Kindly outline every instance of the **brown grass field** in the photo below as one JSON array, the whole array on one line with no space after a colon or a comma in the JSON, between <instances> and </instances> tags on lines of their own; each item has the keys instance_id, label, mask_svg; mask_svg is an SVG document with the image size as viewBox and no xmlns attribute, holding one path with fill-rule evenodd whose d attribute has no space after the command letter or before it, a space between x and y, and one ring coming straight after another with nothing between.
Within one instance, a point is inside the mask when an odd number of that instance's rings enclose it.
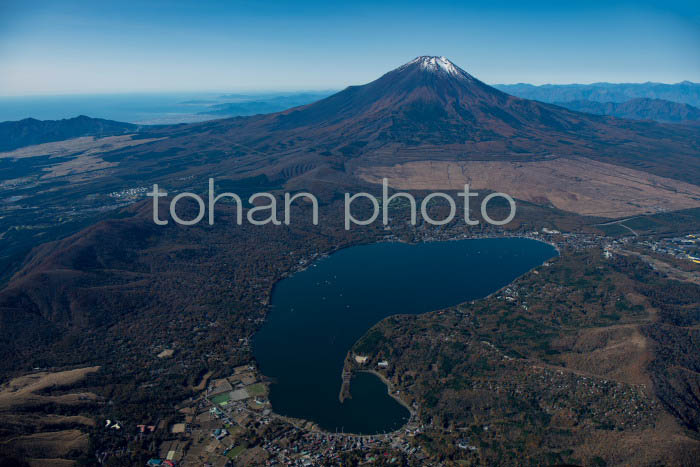
<instances>
[{"instance_id":1,"label":"brown grass field","mask_svg":"<svg viewBox=\"0 0 700 467\"><path fill-rule=\"evenodd\" d=\"M383 178L388 178L390 186L397 189L434 190L462 190L466 182L472 191L482 189L507 193L514 198L542 205L550 205L563 210L579 214L612 218L700 207L700 186L654 175L641 171L583 158L550 158L528 162L500 161L419 161L391 166L358 169L358 175L366 181L379 184Z\"/></svg>"},{"instance_id":2,"label":"brown grass field","mask_svg":"<svg viewBox=\"0 0 700 467\"><path fill-rule=\"evenodd\" d=\"M53 396L40 395L35 392L54 387L68 386L75 383L84 378L87 374L98 371L100 367L96 366L52 373L48 372L43 372L20 376L0 386L0 411L7 411L23 407L50 402L61 404L71 404L86 399L95 399L95 395L91 393L76 393Z\"/></svg>"},{"instance_id":3,"label":"brown grass field","mask_svg":"<svg viewBox=\"0 0 700 467\"><path fill-rule=\"evenodd\" d=\"M22 428L27 434L0 438L0 452L20 452L28 459L30 466L59 467L73 465L74 461L64 458L77 451L84 451L88 446L88 435L79 429L82 427L94 425L94 420L84 415L66 415L32 412L32 407L50 403L61 405L73 405L98 398L95 394L84 392L72 392L55 395L39 394L41 391L64 388L80 381L88 374L98 371L100 367L96 366L56 372L39 372L21 376L13 379L0 386L0 423Z\"/></svg>"}]
</instances>

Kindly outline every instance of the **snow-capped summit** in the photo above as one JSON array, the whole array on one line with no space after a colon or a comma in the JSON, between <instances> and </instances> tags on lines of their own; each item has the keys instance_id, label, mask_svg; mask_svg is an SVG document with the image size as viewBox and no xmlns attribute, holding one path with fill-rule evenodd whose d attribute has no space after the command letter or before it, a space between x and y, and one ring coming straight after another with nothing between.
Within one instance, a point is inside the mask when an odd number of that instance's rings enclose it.
<instances>
[{"instance_id":1,"label":"snow-capped summit","mask_svg":"<svg viewBox=\"0 0 700 467\"><path fill-rule=\"evenodd\" d=\"M420 56L400 67L400 69L408 67L412 65L418 65L421 69L433 72L442 72L454 77L466 79L473 79L470 75L456 65L447 58L443 56Z\"/></svg>"}]
</instances>

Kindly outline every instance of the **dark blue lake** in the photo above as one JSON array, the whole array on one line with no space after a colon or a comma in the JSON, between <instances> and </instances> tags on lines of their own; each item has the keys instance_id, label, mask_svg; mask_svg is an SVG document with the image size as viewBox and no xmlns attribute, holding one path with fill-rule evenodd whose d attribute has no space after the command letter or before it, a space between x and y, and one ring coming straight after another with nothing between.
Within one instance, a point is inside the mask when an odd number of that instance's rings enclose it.
<instances>
[{"instance_id":1,"label":"dark blue lake","mask_svg":"<svg viewBox=\"0 0 700 467\"><path fill-rule=\"evenodd\" d=\"M341 404L339 400L343 362L348 350L373 325L389 315L424 313L488 295L557 254L551 245L523 238L494 238L412 244L382 243L347 248L318 261L311 267L279 282L273 291L270 312L265 323L254 339L254 354L263 374L272 379L270 399L274 411L283 415L311 420L326 430L368 434L387 432L400 428L409 418L408 410L387 394L387 387L374 375L362 372L353 379L350 386L352 397Z\"/></svg>"}]
</instances>

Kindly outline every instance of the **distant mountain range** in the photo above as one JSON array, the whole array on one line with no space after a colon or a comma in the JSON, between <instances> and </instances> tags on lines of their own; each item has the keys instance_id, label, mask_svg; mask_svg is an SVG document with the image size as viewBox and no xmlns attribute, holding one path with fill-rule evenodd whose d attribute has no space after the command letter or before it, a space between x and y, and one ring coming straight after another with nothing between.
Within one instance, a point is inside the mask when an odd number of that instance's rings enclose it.
<instances>
[{"instance_id":1,"label":"distant mountain range","mask_svg":"<svg viewBox=\"0 0 700 467\"><path fill-rule=\"evenodd\" d=\"M506 93L520 97L549 103L579 101L584 100L599 102L625 102L631 99L639 98L662 99L674 102L688 104L700 108L700 84L687 81L674 84L654 83L604 83L553 85L549 84L537 86L523 83L505 85L501 83L493 86Z\"/></svg>"},{"instance_id":2,"label":"distant mountain range","mask_svg":"<svg viewBox=\"0 0 700 467\"><path fill-rule=\"evenodd\" d=\"M556 102L557 105L576 111L600 115L604 115L637 120L652 120L669 123L700 123L700 109L691 105L674 102L662 99L636 98L622 103L612 102L599 102L587 100L581 100L566 102Z\"/></svg>"},{"instance_id":3,"label":"distant mountain range","mask_svg":"<svg viewBox=\"0 0 700 467\"><path fill-rule=\"evenodd\" d=\"M74 118L58 120L39 120L31 118L15 121L0 122L0 151L8 151L30 145L59 141L82 136L109 136L136 131L139 125L89 117L82 115Z\"/></svg>"}]
</instances>

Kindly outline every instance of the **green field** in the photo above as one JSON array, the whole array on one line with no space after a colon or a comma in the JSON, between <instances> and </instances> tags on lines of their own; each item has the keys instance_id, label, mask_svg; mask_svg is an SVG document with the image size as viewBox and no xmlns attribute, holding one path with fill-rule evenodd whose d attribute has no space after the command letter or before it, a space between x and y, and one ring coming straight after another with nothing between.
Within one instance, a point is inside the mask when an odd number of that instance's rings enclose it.
<instances>
[{"instance_id":1,"label":"green field","mask_svg":"<svg viewBox=\"0 0 700 467\"><path fill-rule=\"evenodd\" d=\"M227 404L230 399L230 394L231 393L228 392L221 394L215 396L210 399L212 403L217 404Z\"/></svg>"},{"instance_id":2,"label":"green field","mask_svg":"<svg viewBox=\"0 0 700 467\"><path fill-rule=\"evenodd\" d=\"M263 395L266 393L266 389L265 385L261 383L257 383L246 387L246 390L250 396L254 396L252 397Z\"/></svg>"},{"instance_id":3,"label":"green field","mask_svg":"<svg viewBox=\"0 0 700 467\"><path fill-rule=\"evenodd\" d=\"M229 451L226 455L228 458L232 460L245 451L246 447L245 445L238 445Z\"/></svg>"}]
</instances>

